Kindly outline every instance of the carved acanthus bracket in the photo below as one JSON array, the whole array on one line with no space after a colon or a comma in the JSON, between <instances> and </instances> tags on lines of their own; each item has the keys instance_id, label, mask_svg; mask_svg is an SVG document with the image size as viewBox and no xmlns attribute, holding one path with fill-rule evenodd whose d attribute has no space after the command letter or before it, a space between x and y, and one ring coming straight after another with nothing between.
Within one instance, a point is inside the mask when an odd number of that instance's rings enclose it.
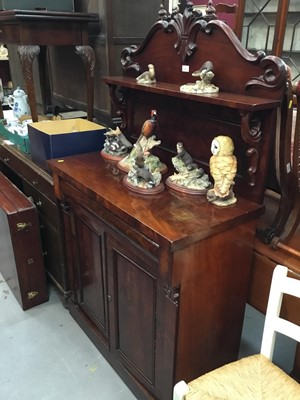
<instances>
[{"instance_id":1,"label":"carved acanthus bracket","mask_svg":"<svg viewBox=\"0 0 300 400\"><path fill-rule=\"evenodd\" d=\"M248 174L250 179L249 186L254 187L256 183L256 174L259 162L260 155L258 149L262 137L261 126L261 121L258 116L252 113L240 110L241 120L241 132L244 142L248 144L249 147L246 154L249 160Z\"/></svg>"},{"instance_id":2,"label":"carved acanthus bracket","mask_svg":"<svg viewBox=\"0 0 300 400\"><path fill-rule=\"evenodd\" d=\"M88 67L87 70L90 76L90 77L94 78L95 74L95 53L93 48L89 46L85 45L87 46L76 46L75 49L76 54L80 56L82 59L86 67Z\"/></svg>"},{"instance_id":3,"label":"carved acanthus bracket","mask_svg":"<svg viewBox=\"0 0 300 400\"><path fill-rule=\"evenodd\" d=\"M165 286L165 288L164 289L167 297L177 308L179 304L180 288L178 287L174 287L176 288Z\"/></svg>"},{"instance_id":4,"label":"carved acanthus bracket","mask_svg":"<svg viewBox=\"0 0 300 400\"><path fill-rule=\"evenodd\" d=\"M126 130L127 126L127 111L126 113L127 108L126 93L126 89L122 87L123 88L121 88L114 84L108 84L110 93L110 97L117 110L117 115L121 118L122 122L120 126L121 131L122 130Z\"/></svg>"},{"instance_id":5,"label":"carved acanthus bracket","mask_svg":"<svg viewBox=\"0 0 300 400\"><path fill-rule=\"evenodd\" d=\"M32 81L33 80L32 67L34 58L38 56L40 52L40 47L36 45L32 45L28 46L22 45L23 46L18 46L17 52L20 58L22 65L23 75L26 82Z\"/></svg>"},{"instance_id":6,"label":"carved acanthus bracket","mask_svg":"<svg viewBox=\"0 0 300 400\"><path fill-rule=\"evenodd\" d=\"M253 78L246 83L245 88L246 90L252 87L268 89L269 90L276 90L284 85L287 77L287 69L286 65L284 61L275 56L267 56L259 60L260 65L264 70L264 74Z\"/></svg>"}]
</instances>

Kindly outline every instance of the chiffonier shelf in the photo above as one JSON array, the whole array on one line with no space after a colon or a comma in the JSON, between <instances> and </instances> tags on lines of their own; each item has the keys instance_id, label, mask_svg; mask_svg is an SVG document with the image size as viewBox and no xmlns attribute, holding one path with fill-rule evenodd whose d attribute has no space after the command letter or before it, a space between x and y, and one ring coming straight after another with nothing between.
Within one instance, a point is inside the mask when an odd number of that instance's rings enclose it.
<instances>
[{"instance_id":1,"label":"chiffonier shelf","mask_svg":"<svg viewBox=\"0 0 300 400\"><path fill-rule=\"evenodd\" d=\"M152 93L165 96L176 97L183 100L187 100L219 106L248 111L255 111L279 107L281 103L279 99L272 99L243 95L239 95L235 93L225 92L221 92L214 94L190 94L180 91L180 85L176 84L160 82L150 85L142 85L136 83L136 79L122 76L103 77L104 82L112 86L113 85L138 91Z\"/></svg>"},{"instance_id":2,"label":"chiffonier shelf","mask_svg":"<svg viewBox=\"0 0 300 400\"><path fill-rule=\"evenodd\" d=\"M144 196L131 192L122 183L124 175L115 164L103 159L99 153L68 157L63 160L50 160L49 165L53 174L55 193L62 206L67 259L71 290L69 309L75 319L139 399L171 400L173 384L182 379L189 380L237 358L247 297L256 223L263 210L262 204L271 151L287 90L287 71L285 63L277 57L248 53L228 26L217 20L208 22L196 13L190 2L183 14L176 11L171 16L161 7L158 20L152 27L141 45L128 47L121 52L122 76L105 77L115 112L121 119L120 128L132 143L140 136L142 124L149 118L151 110L157 110L158 126L156 134L161 143L154 151L173 173L172 158L176 153L176 142L182 142L195 161L208 173L212 139L217 135L229 135L234 142L238 168L234 189L238 199L235 205L221 209L207 202L205 196L191 196L174 191L167 187L160 193L150 196ZM197 71L207 60L213 63L215 76L213 82L221 91L214 95L194 95L180 92L180 85L196 81L191 72ZM157 84L151 85L138 85L135 78L148 68L149 63L155 66Z\"/></svg>"}]
</instances>

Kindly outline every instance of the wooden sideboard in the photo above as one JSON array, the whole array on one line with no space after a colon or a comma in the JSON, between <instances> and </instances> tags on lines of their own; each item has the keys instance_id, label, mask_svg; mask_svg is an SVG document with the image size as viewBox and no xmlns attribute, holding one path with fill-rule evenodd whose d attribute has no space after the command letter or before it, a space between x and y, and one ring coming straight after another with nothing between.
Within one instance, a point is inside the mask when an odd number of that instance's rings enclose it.
<instances>
[{"instance_id":1,"label":"wooden sideboard","mask_svg":"<svg viewBox=\"0 0 300 400\"><path fill-rule=\"evenodd\" d=\"M256 221L263 207L240 198L235 206L225 210L213 206L206 201L205 196L186 196L168 190L153 196L141 196L128 191L122 183L125 174L119 171L116 165L104 160L99 153L66 157L62 163L51 159L50 164L53 173L55 191L63 206L66 245L72 293L69 304L71 314L139 399L171 399L173 383L180 379L190 379L237 358L248 286L254 233Z\"/></svg>"},{"instance_id":2,"label":"wooden sideboard","mask_svg":"<svg viewBox=\"0 0 300 400\"><path fill-rule=\"evenodd\" d=\"M50 279L54 283L62 297L63 302L69 295L69 286L67 277L64 253L63 242L62 226L60 214L60 207L54 194L53 181L52 176L33 162L28 155L18 150L16 146L5 143L4 137L0 137L0 171L6 175L9 179L35 203L38 212L45 268Z\"/></svg>"},{"instance_id":3,"label":"wooden sideboard","mask_svg":"<svg viewBox=\"0 0 300 400\"><path fill-rule=\"evenodd\" d=\"M139 399L171 399L173 383L181 379L190 380L214 368L237 358L249 282L256 222L263 209L262 204L272 144L275 138L277 120L286 95L288 74L285 63L276 57L248 53L228 26L217 20L208 22L194 10L190 2L183 14L175 11L171 16L162 6L159 13L160 19L152 26L142 45L125 48L121 54L123 75L103 78L109 87L113 105L122 122L121 129L133 143L139 137L142 125L154 108L157 112L158 120L157 136L162 144L154 150L173 173L171 159L176 152L176 143L181 141L197 163L208 173L211 142L215 136L227 134L234 142L239 167L234 189L238 197L237 205L226 208L218 208L207 202L205 196L189 196L167 188L161 193L145 196L131 192L122 184L124 175L115 164L104 160L98 153L68 157L61 161L51 160L49 164L53 172L55 192L63 207L67 261L71 287L70 312L83 329ZM201 94L194 95L181 92L180 85L193 81L192 73L207 61L213 62L215 75L213 83L220 87L220 92L213 95ZM138 85L135 78L151 64L155 65L157 84Z\"/></svg>"}]
</instances>

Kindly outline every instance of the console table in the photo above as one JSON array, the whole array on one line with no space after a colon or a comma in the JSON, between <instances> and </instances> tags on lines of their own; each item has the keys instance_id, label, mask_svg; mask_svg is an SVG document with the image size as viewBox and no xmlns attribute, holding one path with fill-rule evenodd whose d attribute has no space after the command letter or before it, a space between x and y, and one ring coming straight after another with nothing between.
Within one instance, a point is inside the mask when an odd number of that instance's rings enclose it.
<instances>
[{"instance_id":1,"label":"console table","mask_svg":"<svg viewBox=\"0 0 300 400\"><path fill-rule=\"evenodd\" d=\"M18 51L21 62L33 122L38 121L32 65L33 67L33 61L39 54L39 65L43 103L45 104L46 95L45 78L46 50L47 46L75 46L76 52L83 60L86 70L87 100L87 116L90 121L93 117L94 79L95 56L94 51L88 44L88 24L92 22L97 22L99 18L97 14L70 12L38 11L33 10L8 10L4 11L0 11L0 42L7 44L19 44Z\"/></svg>"}]
</instances>

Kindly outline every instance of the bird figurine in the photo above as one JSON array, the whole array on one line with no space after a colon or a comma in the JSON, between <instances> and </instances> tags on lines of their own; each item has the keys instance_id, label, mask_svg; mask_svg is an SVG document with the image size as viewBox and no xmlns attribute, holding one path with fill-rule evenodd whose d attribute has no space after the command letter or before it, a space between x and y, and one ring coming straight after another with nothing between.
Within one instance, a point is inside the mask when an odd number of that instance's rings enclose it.
<instances>
[{"instance_id":1,"label":"bird figurine","mask_svg":"<svg viewBox=\"0 0 300 400\"><path fill-rule=\"evenodd\" d=\"M137 141L137 144L143 137L147 139L156 134L157 126L157 114L156 110L151 110L151 112L150 119L148 119L144 122L142 126L140 135Z\"/></svg>"},{"instance_id":2,"label":"bird figurine","mask_svg":"<svg viewBox=\"0 0 300 400\"><path fill-rule=\"evenodd\" d=\"M188 171L198 168L196 162L195 164L192 157L191 156L185 149L182 142L178 142L176 146L177 150L177 154L176 156L177 158L182 160Z\"/></svg>"},{"instance_id":3,"label":"bird figurine","mask_svg":"<svg viewBox=\"0 0 300 400\"><path fill-rule=\"evenodd\" d=\"M213 72L214 66L212 62L210 61L206 61L201 67L199 70L193 72L192 75L193 76L199 77L201 78L209 72Z\"/></svg>"},{"instance_id":4,"label":"bird figurine","mask_svg":"<svg viewBox=\"0 0 300 400\"><path fill-rule=\"evenodd\" d=\"M214 138L211 145L211 149L212 155L209 162L210 172L214 180L214 187L207 192L207 200L217 205L224 206L234 204L237 200L232 189L237 170L237 162L236 158L233 154L234 148L234 143L230 137L221 135Z\"/></svg>"},{"instance_id":5,"label":"bird figurine","mask_svg":"<svg viewBox=\"0 0 300 400\"><path fill-rule=\"evenodd\" d=\"M141 178L145 181L151 183L154 187L155 182L154 178L148 167L145 164L145 157L143 149L140 143L136 143L135 142L134 147L136 151L135 160L133 167L137 176L137 177Z\"/></svg>"},{"instance_id":6,"label":"bird figurine","mask_svg":"<svg viewBox=\"0 0 300 400\"><path fill-rule=\"evenodd\" d=\"M156 83L155 74L155 69L153 64L148 64L148 71L143 72L143 73L136 78L137 83L142 84L154 84Z\"/></svg>"},{"instance_id":7,"label":"bird figurine","mask_svg":"<svg viewBox=\"0 0 300 400\"><path fill-rule=\"evenodd\" d=\"M212 82L215 75L213 70L215 65L210 61L205 61L199 70L193 71L192 76L193 76L198 78L195 83L188 83L180 86L180 91L191 93L219 93L219 87L215 86Z\"/></svg>"}]
</instances>

